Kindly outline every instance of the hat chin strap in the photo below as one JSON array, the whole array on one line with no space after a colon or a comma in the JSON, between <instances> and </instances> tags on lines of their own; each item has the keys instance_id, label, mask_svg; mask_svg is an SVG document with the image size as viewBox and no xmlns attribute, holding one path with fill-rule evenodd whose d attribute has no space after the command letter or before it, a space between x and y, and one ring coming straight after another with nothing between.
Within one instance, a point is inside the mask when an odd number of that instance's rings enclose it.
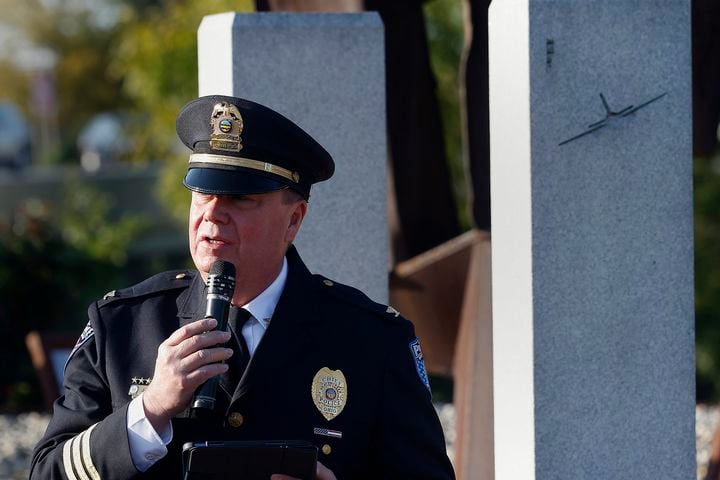
<instances>
[{"instance_id":1,"label":"hat chin strap","mask_svg":"<svg viewBox=\"0 0 720 480\"><path fill-rule=\"evenodd\" d=\"M284 168L270 163L241 157L220 155L216 154L200 153L190 154L189 160L189 164L200 163L225 165L248 168L266 172L279 176L298 184L300 181L300 174Z\"/></svg>"}]
</instances>

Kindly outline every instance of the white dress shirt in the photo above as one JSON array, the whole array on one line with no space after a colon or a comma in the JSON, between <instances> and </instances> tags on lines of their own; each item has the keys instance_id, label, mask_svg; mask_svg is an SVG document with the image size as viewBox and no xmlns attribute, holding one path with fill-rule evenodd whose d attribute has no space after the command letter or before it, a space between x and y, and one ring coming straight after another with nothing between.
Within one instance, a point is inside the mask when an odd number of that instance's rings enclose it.
<instances>
[{"instance_id":1,"label":"white dress shirt","mask_svg":"<svg viewBox=\"0 0 720 480\"><path fill-rule=\"evenodd\" d=\"M156 431L146 417L141 394L129 403L127 418L127 430L131 457L135 466L139 471L143 472L150 468L156 461L164 457L167 453L167 446L172 439L173 434L171 422L167 424L160 432ZM277 277L267 288L251 301L241 307L250 312L251 318L243 325L242 334L247 344L250 356L254 354L269 324L286 282L288 268L286 259L284 258L281 270Z\"/></svg>"}]
</instances>

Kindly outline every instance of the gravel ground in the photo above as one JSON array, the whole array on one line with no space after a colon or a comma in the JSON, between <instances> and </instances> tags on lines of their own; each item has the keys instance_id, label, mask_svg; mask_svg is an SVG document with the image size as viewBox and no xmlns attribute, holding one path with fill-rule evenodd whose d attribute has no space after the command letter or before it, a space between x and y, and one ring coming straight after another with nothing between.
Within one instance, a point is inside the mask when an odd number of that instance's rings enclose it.
<instances>
[{"instance_id":1,"label":"gravel ground","mask_svg":"<svg viewBox=\"0 0 720 480\"><path fill-rule=\"evenodd\" d=\"M49 415L36 413L28 413L16 415L0 415L0 479L14 480L27 479L28 475L28 466L33 447L43 434L49 419ZM702 480L706 471L709 454L709 446L712 435L720 419L720 406L705 406L699 405L696 410L696 442L698 466L697 471L697 479ZM455 411L451 404L435 405L447 437L446 442L450 459L454 458L455 424Z\"/></svg>"},{"instance_id":2,"label":"gravel ground","mask_svg":"<svg viewBox=\"0 0 720 480\"><path fill-rule=\"evenodd\" d=\"M43 435L49 420L49 415L37 413L27 413L16 415L0 415L0 479L14 480L27 479L29 472L29 463L35 444Z\"/></svg>"},{"instance_id":3,"label":"gravel ground","mask_svg":"<svg viewBox=\"0 0 720 480\"><path fill-rule=\"evenodd\" d=\"M703 480L706 473L710 454L710 443L714 432L720 420L720 406L710 406L700 405L696 407L696 447L697 469L697 480Z\"/></svg>"}]
</instances>

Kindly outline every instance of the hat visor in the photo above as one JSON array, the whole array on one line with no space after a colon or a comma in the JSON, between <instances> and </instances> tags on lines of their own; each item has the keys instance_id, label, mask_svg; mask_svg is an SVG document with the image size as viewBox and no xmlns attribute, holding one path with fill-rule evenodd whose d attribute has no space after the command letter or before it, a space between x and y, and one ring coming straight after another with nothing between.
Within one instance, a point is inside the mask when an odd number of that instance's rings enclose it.
<instances>
[{"instance_id":1,"label":"hat visor","mask_svg":"<svg viewBox=\"0 0 720 480\"><path fill-rule=\"evenodd\" d=\"M206 168L190 168L185 177L183 183L189 190L210 194L221 195L247 195L271 192L288 188L288 184L260 175L254 174L244 169L233 170Z\"/></svg>"}]
</instances>

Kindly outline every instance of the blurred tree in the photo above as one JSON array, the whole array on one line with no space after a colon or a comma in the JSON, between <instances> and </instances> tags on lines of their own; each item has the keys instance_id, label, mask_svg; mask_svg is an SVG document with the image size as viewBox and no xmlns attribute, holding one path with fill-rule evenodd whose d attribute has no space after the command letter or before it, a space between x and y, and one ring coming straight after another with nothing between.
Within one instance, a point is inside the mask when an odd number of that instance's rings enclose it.
<instances>
[{"instance_id":1,"label":"blurred tree","mask_svg":"<svg viewBox=\"0 0 720 480\"><path fill-rule=\"evenodd\" d=\"M82 252L88 259L119 267L123 266L128 261L128 247L131 243L148 225L148 220L138 215L124 215L114 220L111 213L114 206L110 201L109 197L89 186L77 183L66 186L66 197L59 212L57 225L64 243Z\"/></svg>"},{"instance_id":2,"label":"blurred tree","mask_svg":"<svg viewBox=\"0 0 720 480\"><path fill-rule=\"evenodd\" d=\"M39 403L39 392L31 365L24 346L24 337L31 330L54 330L80 332L86 320L85 309L90 302L103 294L105 286L127 284L123 267L127 260L126 252L131 241L137 237L148 223L138 216L116 216L111 213L112 205L106 196L93 188L73 183L66 188L65 201L54 207L38 199L28 198L17 211L9 224L0 226L0 336L3 340L3 347L0 351L0 365L14 365L14 368L0 370L0 408L27 406Z\"/></svg>"},{"instance_id":3,"label":"blurred tree","mask_svg":"<svg viewBox=\"0 0 720 480\"><path fill-rule=\"evenodd\" d=\"M77 156L75 140L81 128L91 116L101 111L122 109L128 104L121 91L122 77L112 75L107 66L111 46L114 42L117 30L96 20L93 10L79 9L71 2L43 2L39 0L27 0L20 2L9 0L0 0L0 16L4 24L13 26L20 34L24 54L14 58L12 64L6 58L3 73L0 77L0 91L22 108L33 124L37 126L49 121L58 131L60 145L39 160L52 163L75 160ZM32 91L40 88L32 82L42 72L55 82L43 92ZM51 105L45 106L39 105L38 95L46 96ZM18 82L22 77L26 81Z\"/></svg>"},{"instance_id":4,"label":"blurred tree","mask_svg":"<svg viewBox=\"0 0 720 480\"><path fill-rule=\"evenodd\" d=\"M720 397L720 273L718 266L720 258L720 174L717 160L695 159L694 187L695 213L694 223L695 227L696 340L697 384L697 397L699 402L717 402Z\"/></svg>"},{"instance_id":5,"label":"blurred tree","mask_svg":"<svg viewBox=\"0 0 720 480\"><path fill-rule=\"evenodd\" d=\"M191 99L197 97L197 30L204 15L232 11L253 11L254 6L252 0L190 0L185 2L175 1L157 2L135 1L145 7L141 10L126 11L121 21L117 41L114 45L110 69L116 76L124 78L123 95L132 100L136 121L130 128L130 135L135 148L133 159L137 161L159 160L167 163L162 173L158 192L163 202L179 222L186 222L189 194L180 181L187 167L187 150L178 142L175 130L175 119L180 108Z\"/></svg>"},{"instance_id":6,"label":"blurred tree","mask_svg":"<svg viewBox=\"0 0 720 480\"><path fill-rule=\"evenodd\" d=\"M25 113L28 111L22 107L26 105L26 100L29 96L29 85L27 73L19 69L11 60L4 58L0 58L0 90L2 98L13 101L19 108L23 108Z\"/></svg>"},{"instance_id":7,"label":"blurred tree","mask_svg":"<svg viewBox=\"0 0 720 480\"><path fill-rule=\"evenodd\" d=\"M459 219L463 230L469 229L471 224L468 201L468 184L466 177L463 155L459 81L460 65L464 42L463 11L463 0L433 0L423 4L430 52L431 65L437 82L437 94L441 112L447 159L450 168Z\"/></svg>"}]
</instances>

